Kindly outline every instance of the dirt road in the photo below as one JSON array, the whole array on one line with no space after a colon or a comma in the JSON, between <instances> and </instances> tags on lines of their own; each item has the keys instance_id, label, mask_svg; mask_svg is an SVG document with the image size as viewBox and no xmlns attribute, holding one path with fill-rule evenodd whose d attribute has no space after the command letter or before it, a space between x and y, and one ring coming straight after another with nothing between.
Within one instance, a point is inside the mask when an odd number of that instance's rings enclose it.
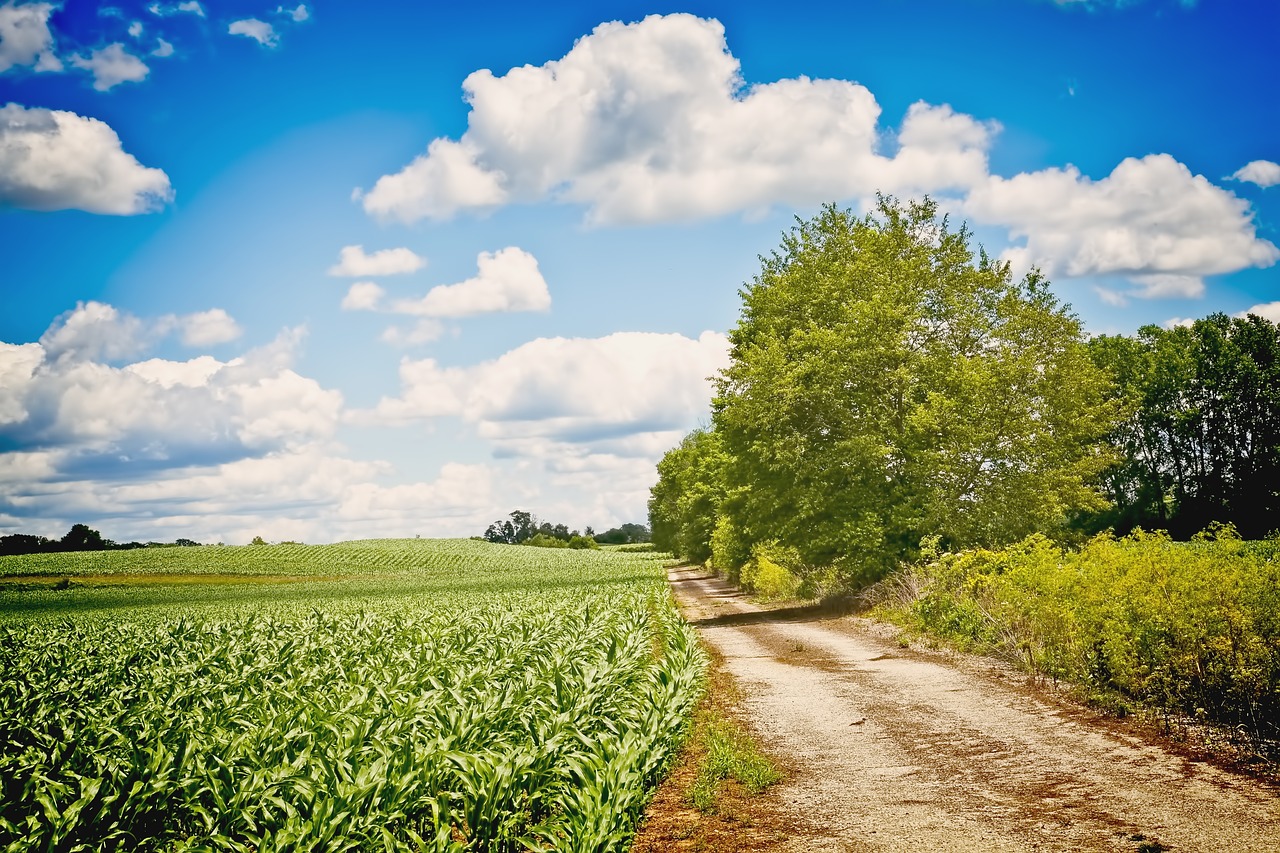
<instances>
[{"instance_id":1,"label":"dirt road","mask_svg":"<svg viewBox=\"0 0 1280 853\"><path fill-rule=\"evenodd\" d=\"M773 793L800 827L778 851L1114 851L1280 851L1280 791L1186 758L1029 691L993 664L949 660L900 648L861 619L825 617L809 609L762 610L698 567L670 569L670 580L687 616L719 652L745 694L746 712L766 747L796 769Z\"/></svg>"}]
</instances>

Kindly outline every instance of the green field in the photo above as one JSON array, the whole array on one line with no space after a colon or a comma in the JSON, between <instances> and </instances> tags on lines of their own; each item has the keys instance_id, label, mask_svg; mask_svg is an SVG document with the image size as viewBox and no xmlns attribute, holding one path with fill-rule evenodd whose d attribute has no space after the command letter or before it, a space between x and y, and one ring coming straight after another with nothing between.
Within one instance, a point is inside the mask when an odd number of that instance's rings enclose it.
<instances>
[{"instance_id":1,"label":"green field","mask_svg":"<svg viewBox=\"0 0 1280 853\"><path fill-rule=\"evenodd\" d=\"M330 545L167 548L0 558L0 850L625 850L639 812L683 736L689 713L700 693L704 656L670 602L660 559L654 554L521 548L472 541L384 540Z\"/></svg>"}]
</instances>

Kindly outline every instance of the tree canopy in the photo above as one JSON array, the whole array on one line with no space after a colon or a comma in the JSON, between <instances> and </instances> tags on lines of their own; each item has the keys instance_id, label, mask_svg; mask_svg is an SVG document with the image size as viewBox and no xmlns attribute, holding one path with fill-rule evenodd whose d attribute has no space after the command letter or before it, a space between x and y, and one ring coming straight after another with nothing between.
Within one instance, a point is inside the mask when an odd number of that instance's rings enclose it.
<instances>
[{"instance_id":1,"label":"tree canopy","mask_svg":"<svg viewBox=\"0 0 1280 853\"><path fill-rule=\"evenodd\" d=\"M1114 379L1113 397L1124 405L1125 416L1107 437L1119 460L1104 472L1101 481L1111 505L1106 511L1087 514L1081 524L1090 531L1111 528L1123 534L1137 527L1167 530L1179 539L1189 537L1213 522L1232 523L1244 537L1259 538L1280 527L1280 342L1280 325L1255 315L1236 319L1218 314L1173 329L1145 326L1134 336L1100 336L1089 342L1091 355Z\"/></svg>"},{"instance_id":2,"label":"tree canopy","mask_svg":"<svg viewBox=\"0 0 1280 853\"><path fill-rule=\"evenodd\" d=\"M708 554L731 569L764 542L788 547L810 566L835 566L848 579L876 577L931 535L952 546L1005 543L1065 523L1070 510L1102 505L1089 481L1110 459L1097 448L1120 404L1106 399L1107 377L1090 358L1079 320L1057 301L1037 271L1015 281L1009 266L972 249L967 228L953 229L932 200L906 202L883 196L865 217L829 205L811 220L800 220L743 291L740 321L730 333L730 365L720 374L711 430L694 433L662 460L650 507L655 540L694 560Z\"/></svg>"}]
</instances>

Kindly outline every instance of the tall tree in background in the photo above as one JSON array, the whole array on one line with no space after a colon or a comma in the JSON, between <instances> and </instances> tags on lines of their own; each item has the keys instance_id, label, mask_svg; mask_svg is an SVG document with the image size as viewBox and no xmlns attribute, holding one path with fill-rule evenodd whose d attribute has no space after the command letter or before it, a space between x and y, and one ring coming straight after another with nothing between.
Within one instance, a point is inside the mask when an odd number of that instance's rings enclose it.
<instances>
[{"instance_id":1,"label":"tall tree in background","mask_svg":"<svg viewBox=\"0 0 1280 853\"><path fill-rule=\"evenodd\" d=\"M1107 511L1084 515L1082 526L1091 531L1110 527L1123 534L1136 527L1168 530L1176 537L1187 538L1213 522L1232 522L1246 538L1259 538L1280 527L1280 325L1254 315L1236 319L1219 313L1173 330L1147 325L1133 337L1101 336L1089 342L1094 361L1114 376L1114 396L1124 405L1127 415L1107 437L1122 460L1102 473L1101 482L1113 505Z\"/></svg>"},{"instance_id":2,"label":"tall tree in background","mask_svg":"<svg viewBox=\"0 0 1280 853\"><path fill-rule=\"evenodd\" d=\"M1102 504L1089 482L1109 460L1096 450L1118 404L1104 402L1107 378L1088 356L1078 319L1057 302L1037 272L1015 282L1007 265L971 251L967 229L952 230L931 200L904 204L884 196L865 218L829 205L810 221L800 221L744 291L740 322L730 333L731 363L720 378L713 427L723 453L723 498L711 525L732 531L738 560L751 544L769 541L792 547L811 565L837 565L850 581L869 580L915 550L923 537L936 534L951 546L1004 543L1063 522L1069 510ZM666 476L660 465L659 496Z\"/></svg>"}]
</instances>

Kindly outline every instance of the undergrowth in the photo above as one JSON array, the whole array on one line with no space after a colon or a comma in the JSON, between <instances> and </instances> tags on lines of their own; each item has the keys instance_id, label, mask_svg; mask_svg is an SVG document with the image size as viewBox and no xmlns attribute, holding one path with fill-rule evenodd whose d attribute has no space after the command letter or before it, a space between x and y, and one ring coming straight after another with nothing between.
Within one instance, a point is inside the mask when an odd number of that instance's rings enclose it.
<instances>
[{"instance_id":1,"label":"undergrowth","mask_svg":"<svg viewBox=\"0 0 1280 853\"><path fill-rule=\"evenodd\" d=\"M1164 534L1138 533L1120 539L1104 534L1071 551L1037 535L1001 550L978 550L932 555L881 583L872 593L875 614L970 651L1001 656L1039 676L1076 685L1092 703L1120 715L1139 710L1210 724L1247 740L1252 750L1274 762L1280 753L1280 540L1243 541L1228 527L1216 527L1188 542L1174 542Z\"/></svg>"}]
</instances>

